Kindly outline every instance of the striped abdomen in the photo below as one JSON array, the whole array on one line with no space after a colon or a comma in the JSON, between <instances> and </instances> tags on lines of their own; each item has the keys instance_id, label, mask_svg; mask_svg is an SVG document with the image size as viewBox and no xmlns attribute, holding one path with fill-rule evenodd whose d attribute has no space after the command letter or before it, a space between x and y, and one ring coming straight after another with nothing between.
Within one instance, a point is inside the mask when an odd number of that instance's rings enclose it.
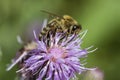
<instances>
[{"instance_id":1,"label":"striped abdomen","mask_svg":"<svg viewBox=\"0 0 120 80\"><path fill-rule=\"evenodd\" d=\"M42 37L49 39L50 34L52 34L53 37L56 32L57 26L58 28L58 22L57 24L56 20L54 20L52 21L51 22L47 24L47 26L43 28L44 29L40 32L39 36L39 40L41 40Z\"/></svg>"},{"instance_id":2,"label":"striped abdomen","mask_svg":"<svg viewBox=\"0 0 120 80\"><path fill-rule=\"evenodd\" d=\"M46 37L50 30L50 27L48 26L44 28L43 29L40 33L39 35L39 39L40 41L43 36Z\"/></svg>"}]
</instances>

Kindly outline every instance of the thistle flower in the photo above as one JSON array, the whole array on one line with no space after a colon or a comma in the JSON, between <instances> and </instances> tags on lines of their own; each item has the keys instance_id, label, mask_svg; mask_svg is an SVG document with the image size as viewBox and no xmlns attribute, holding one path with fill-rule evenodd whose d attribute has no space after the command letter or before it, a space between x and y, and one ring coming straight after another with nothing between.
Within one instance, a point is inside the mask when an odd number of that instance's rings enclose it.
<instances>
[{"instance_id":1,"label":"thistle flower","mask_svg":"<svg viewBox=\"0 0 120 80\"><path fill-rule=\"evenodd\" d=\"M80 58L82 58L86 56L89 52L92 52L97 49L95 49L91 51L88 51L89 48L83 49L81 47L82 39L85 35L87 31L85 31L82 33L78 35L71 35L66 38L61 39L64 35L64 33L56 33L54 37L51 35L50 34L49 44L47 39L43 39L39 40L38 39L34 30L35 41L31 44L35 46L31 48L26 47L26 49L20 57L13 62L13 64L6 70L10 70L13 66L19 62L22 62L22 65L20 70L16 71L16 72L20 73L22 78L26 80L61 80L70 80L72 78L76 78L76 73L81 74L83 71L90 70L89 68L85 68L83 64L80 62ZM83 34L83 35L80 39L80 35Z\"/></svg>"}]
</instances>

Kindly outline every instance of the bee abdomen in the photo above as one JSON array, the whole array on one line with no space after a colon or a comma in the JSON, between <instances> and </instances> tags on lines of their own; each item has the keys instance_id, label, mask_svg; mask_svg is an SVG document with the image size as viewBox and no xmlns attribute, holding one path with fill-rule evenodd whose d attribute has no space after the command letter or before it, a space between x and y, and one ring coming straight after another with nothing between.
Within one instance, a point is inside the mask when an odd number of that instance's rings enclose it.
<instances>
[{"instance_id":1,"label":"bee abdomen","mask_svg":"<svg viewBox=\"0 0 120 80\"><path fill-rule=\"evenodd\" d=\"M39 39L40 39L47 34L47 33L50 29L48 26L42 29L44 30L41 31L39 35Z\"/></svg>"},{"instance_id":2,"label":"bee abdomen","mask_svg":"<svg viewBox=\"0 0 120 80\"><path fill-rule=\"evenodd\" d=\"M50 28L48 25L47 27L43 28L43 31L47 32L48 30L49 32Z\"/></svg>"},{"instance_id":3,"label":"bee abdomen","mask_svg":"<svg viewBox=\"0 0 120 80\"><path fill-rule=\"evenodd\" d=\"M50 29L48 26L44 28L43 29L41 32L42 35L45 35L47 31L48 32Z\"/></svg>"}]
</instances>

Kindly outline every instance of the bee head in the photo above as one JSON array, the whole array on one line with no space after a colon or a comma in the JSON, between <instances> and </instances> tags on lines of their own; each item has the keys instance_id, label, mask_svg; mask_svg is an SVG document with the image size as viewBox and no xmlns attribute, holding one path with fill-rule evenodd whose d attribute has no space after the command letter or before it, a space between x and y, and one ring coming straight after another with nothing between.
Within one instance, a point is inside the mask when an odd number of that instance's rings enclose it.
<instances>
[{"instance_id":1,"label":"bee head","mask_svg":"<svg viewBox=\"0 0 120 80\"><path fill-rule=\"evenodd\" d=\"M81 25L78 24L76 20L75 20L71 17L67 15L64 15L63 18L65 19L66 23L65 23L69 28L71 30L69 30L71 34L75 33L79 33L82 28Z\"/></svg>"},{"instance_id":2,"label":"bee head","mask_svg":"<svg viewBox=\"0 0 120 80\"><path fill-rule=\"evenodd\" d=\"M71 28L71 33L77 33L78 34L82 28L81 25L72 25Z\"/></svg>"}]
</instances>

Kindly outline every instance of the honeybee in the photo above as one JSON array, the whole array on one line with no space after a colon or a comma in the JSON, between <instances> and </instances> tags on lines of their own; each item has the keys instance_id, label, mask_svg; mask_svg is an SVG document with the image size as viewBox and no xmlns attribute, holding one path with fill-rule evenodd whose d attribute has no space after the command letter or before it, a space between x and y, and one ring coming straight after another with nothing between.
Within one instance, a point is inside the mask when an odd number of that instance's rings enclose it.
<instances>
[{"instance_id":1,"label":"honeybee","mask_svg":"<svg viewBox=\"0 0 120 80\"><path fill-rule=\"evenodd\" d=\"M82 28L81 25L79 25L77 21L70 16L68 15L58 16L54 14L44 11L45 12L55 17L47 23L46 27L44 27L42 31L41 31L39 35L39 39L40 39L45 36L48 38L50 34L48 33L50 33L54 36L56 32L61 33L65 33L65 35L66 37L72 34L78 34Z\"/></svg>"}]
</instances>

